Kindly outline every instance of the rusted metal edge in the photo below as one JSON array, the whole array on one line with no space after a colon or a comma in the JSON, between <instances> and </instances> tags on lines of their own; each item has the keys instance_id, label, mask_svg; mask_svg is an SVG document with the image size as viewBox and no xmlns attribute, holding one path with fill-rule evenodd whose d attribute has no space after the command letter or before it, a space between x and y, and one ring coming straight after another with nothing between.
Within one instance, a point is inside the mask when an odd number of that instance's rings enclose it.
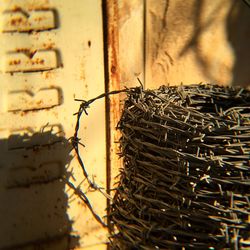
<instances>
[{"instance_id":1,"label":"rusted metal edge","mask_svg":"<svg viewBox=\"0 0 250 250\"><path fill-rule=\"evenodd\" d=\"M116 0L103 0L103 21L104 43L104 53L105 87L105 92L107 93L121 88L120 83L120 73L118 61L119 41L119 33L118 26L119 22L118 3ZM120 138L118 131L114 130L117 124L120 116L120 95L114 95L116 96L106 97L106 149L106 153L107 193L110 194L114 181L114 177L118 172L121 162L117 155L118 149L118 145L114 143ZM110 200L107 200L107 214L109 214ZM110 224L108 220L107 225L110 230Z\"/></svg>"}]
</instances>

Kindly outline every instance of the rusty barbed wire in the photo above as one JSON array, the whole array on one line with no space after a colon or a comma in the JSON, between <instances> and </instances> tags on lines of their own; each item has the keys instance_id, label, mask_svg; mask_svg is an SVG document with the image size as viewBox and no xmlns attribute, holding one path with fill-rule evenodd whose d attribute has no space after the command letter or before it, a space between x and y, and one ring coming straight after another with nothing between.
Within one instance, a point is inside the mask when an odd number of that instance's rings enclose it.
<instances>
[{"instance_id":1,"label":"rusty barbed wire","mask_svg":"<svg viewBox=\"0 0 250 250\"><path fill-rule=\"evenodd\" d=\"M79 111L74 114L77 117L76 122L75 128L74 135L68 139L71 142L72 148L75 152L77 159L78 162L82 170L84 177L87 181L90 189L95 190L93 191L98 191L108 199L112 200L112 198L104 189L106 188L100 187L96 182L92 181L88 174L88 172L84 164L84 161L80 153L79 146L81 146L85 147L78 135L80 127L81 119L83 114L88 115L87 109L89 108L92 103L100 99L108 97L111 95L119 94L120 93L126 92L129 90L125 88L126 89L113 91L106 93L104 93L98 96L87 101L85 100L79 99L75 99L75 101L81 102L81 103L78 110ZM66 181L67 184L74 192L87 206L91 212L93 216L103 227L107 227L107 225L103 220L94 210L86 194L78 187L78 188L71 182L67 180Z\"/></svg>"},{"instance_id":2,"label":"rusty barbed wire","mask_svg":"<svg viewBox=\"0 0 250 250\"><path fill-rule=\"evenodd\" d=\"M124 165L120 172L120 180L111 207L110 219L112 227L110 240L113 249L233 249L249 249L250 245L250 119L250 92L244 89L200 84L196 85L173 87L162 86L157 90L145 90L138 88L128 90L121 119L117 127L120 131L122 136L120 140L121 151L120 155L123 159Z\"/></svg>"}]
</instances>

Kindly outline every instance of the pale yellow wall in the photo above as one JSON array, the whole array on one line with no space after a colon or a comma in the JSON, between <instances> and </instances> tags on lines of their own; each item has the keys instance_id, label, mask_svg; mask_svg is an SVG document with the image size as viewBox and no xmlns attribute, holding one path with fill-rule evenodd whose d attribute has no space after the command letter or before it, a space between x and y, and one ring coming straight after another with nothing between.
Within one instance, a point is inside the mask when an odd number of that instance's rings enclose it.
<instances>
[{"instance_id":1,"label":"pale yellow wall","mask_svg":"<svg viewBox=\"0 0 250 250\"><path fill-rule=\"evenodd\" d=\"M99 245L107 240L107 231L96 221L87 207L62 180L63 176L70 181L84 192L88 192L88 197L94 209L102 218L106 213L106 198L98 192L91 192L76 159L74 152L70 152L71 147L67 139L73 136L76 117L72 115L79 109L79 102L75 102L73 98L90 99L104 92L103 40L102 19L102 0L76 0L72 1L52 0L2 0L0 4L1 31L0 36L0 135L0 249L11 247L24 250L37 249L38 245L43 249L62 250L77 246L82 247L95 246L100 250ZM92 105L89 115L82 117L79 135L86 147L80 147L81 154L91 179L106 189L106 154L105 109L104 99ZM64 145L54 142L62 139ZM76 238L69 240L70 235ZM35 137L32 133L38 133Z\"/></svg>"}]
</instances>

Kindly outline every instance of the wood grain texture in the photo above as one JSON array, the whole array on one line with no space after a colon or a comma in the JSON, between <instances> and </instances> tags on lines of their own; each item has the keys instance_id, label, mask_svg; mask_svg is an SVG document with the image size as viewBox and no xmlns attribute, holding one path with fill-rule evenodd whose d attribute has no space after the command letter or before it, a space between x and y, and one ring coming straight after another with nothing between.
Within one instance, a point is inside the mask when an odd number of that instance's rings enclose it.
<instances>
[{"instance_id":1,"label":"wood grain texture","mask_svg":"<svg viewBox=\"0 0 250 250\"><path fill-rule=\"evenodd\" d=\"M241 65L242 69L235 73L236 61L243 57L241 47L245 48L245 53L249 54L246 49L247 44L250 42L249 29L250 25L250 12L242 1L220 0L209 1L205 0L198 1L194 0L187 1L175 0L161 0L157 1L149 0L146 3L146 67L145 71L146 75L146 83L147 87L154 88L162 84L179 84L182 82L186 84L197 82L214 82L222 84L231 84L238 81L239 84L243 85L250 81L249 76L246 76L246 63L249 64L249 58L241 59ZM234 33L235 37L230 34Z\"/></svg>"},{"instance_id":2,"label":"wood grain texture","mask_svg":"<svg viewBox=\"0 0 250 250\"><path fill-rule=\"evenodd\" d=\"M117 1L106 1L107 17L107 24L108 30L107 34L108 38L108 70L109 74L108 79L108 91L111 91L133 86L139 84L136 77L140 77L143 81L144 73L144 62L143 58L144 56L143 39L144 35L143 30L143 9L144 7L143 0L121 0ZM125 97L121 95L110 96L109 107L109 116L108 127L110 135L109 138L109 144L110 146L108 150L110 167L108 179L110 180L108 189L110 188L114 188L114 184L117 180L116 177L122 164L118 154L120 152L118 143L120 136L119 132L115 129L119 120L122 107L121 100Z\"/></svg>"},{"instance_id":3,"label":"wood grain texture","mask_svg":"<svg viewBox=\"0 0 250 250\"><path fill-rule=\"evenodd\" d=\"M118 61L120 66L121 82L129 85L134 84L138 84L136 78L139 77L143 82L144 74L144 24L144 0L129 0L125 1L121 0L118 3L118 9L119 15L118 19L119 27L118 35L119 39L119 56Z\"/></svg>"}]
</instances>

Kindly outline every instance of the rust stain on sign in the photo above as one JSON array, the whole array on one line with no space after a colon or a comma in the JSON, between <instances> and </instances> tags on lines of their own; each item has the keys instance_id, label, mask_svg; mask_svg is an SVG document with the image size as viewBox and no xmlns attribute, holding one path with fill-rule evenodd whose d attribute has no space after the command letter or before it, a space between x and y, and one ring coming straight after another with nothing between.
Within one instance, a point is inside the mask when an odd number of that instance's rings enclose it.
<instances>
[{"instance_id":1,"label":"rust stain on sign","mask_svg":"<svg viewBox=\"0 0 250 250\"><path fill-rule=\"evenodd\" d=\"M119 19L118 4L116 0L106 0L104 4L105 4L106 26L107 27L106 34L107 58L106 58L108 67L107 68L108 80L106 83L106 91L108 92L120 89L120 71L118 63L119 55L119 31L118 27L119 23ZM119 119L120 115L120 95L112 95L107 102L106 107L107 137L107 190L109 194L111 190L114 186L115 176L117 176L121 161L118 157L117 153L119 149L118 144L113 142L118 141L120 136L117 130L115 129ZM107 201L108 208L107 213L109 213L109 201Z\"/></svg>"},{"instance_id":2,"label":"rust stain on sign","mask_svg":"<svg viewBox=\"0 0 250 250\"><path fill-rule=\"evenodd\" d=\"M144 4L143 0L124 0L120 1L114 0L106 0L104 3L104 15L105 25L104 29L106 32L105 36L106 52L106 65L108 65L106 69L107 81L106 91L120 90L126 86L129 87L135 84L135 73L138 72L143 74L144 70L143 53L144 49L143 36L143 8ZM107 148L107 166L108 164L107 173L109 173L107 179L112 189L114 187L115 177L118 173L118 169L121 167L122 163L117 154L119 151L119 144L115 143L120 139L120 133L115 129L120 118L122 106L122 101L124 94L111 95L107 109L107 139L108 143Z\"/></svg>"},{"instance_id":3,"label":"rust stain on sign","mask_svg":"<svg viewBox=\"0 0 250 250\"><path fill-rule=\"evenodd\" d=\"M109 76L108 91L119 90L120 88L120 71L118 63L119 52L119 30L118 32L119 17L118 4L116 0L106 1L107 12L108 26L107 36L108 36L107 43L108 41L108 68ZM118 168L119 164L119 160L116 154L117 152L117 146L113 143L119 139L119 135L115 128L119 119L120 115L120 95L110 96L109 108L110 112L110 124L109 124L111 132L110 135L110 155L111 173L115 172L115 168ZM111 175L111 180L113 179Z\"/></svg>"},{"instance_id":4,"label":"rust stain on sign","mask_svg":"<svg viewBox=\"0 0 250 250\"><path fill-rule=\"evenodd\" d=\"M118 9L118 5L117 1L113 0L109 1L107 1L107 8L108 28L108 51L109 69L110 79L109 84L110 90L112 89L116 89L120 87L119 81L120 81L118 61L119 42L118 25L118 20L119 16Z\"/></svg>"}]
</instances>

